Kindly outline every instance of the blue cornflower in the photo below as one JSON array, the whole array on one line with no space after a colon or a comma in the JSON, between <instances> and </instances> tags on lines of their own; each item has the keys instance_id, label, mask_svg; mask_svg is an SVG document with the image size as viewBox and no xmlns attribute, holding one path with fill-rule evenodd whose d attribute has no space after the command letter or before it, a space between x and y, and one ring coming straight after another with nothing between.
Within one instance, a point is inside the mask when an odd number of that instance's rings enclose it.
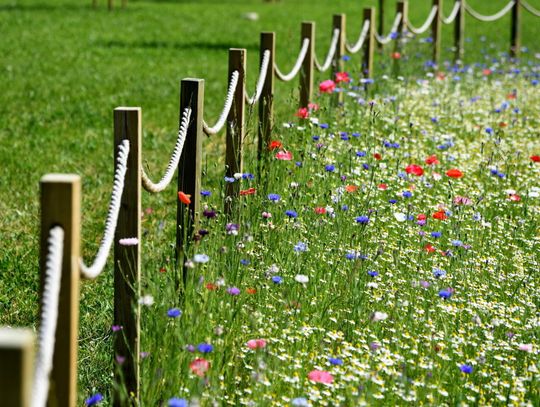
<instances>
[{"instance_id":1,"label":"blue cornflower","mask_svg":"<svg viewBox=\"0 0 540 407\"><path fill-rule=\"evenodd\" d=\"M326 129L330 126L326 123L321 123L320 122L319 127L323 129Z\"/></svg>"},{"instance_id":2,"label":"blue cornflower","mask_svg":"<svg viewBox=\"0 0 540 407\"><path fill-rule=\"evenodd\" d=\"M349 209L348 205L342 205L341 210L343 211L347 211Z\"/></svg>"},{"instance_id":3,"label":"blue cornflower","mask_svg":"<svg viewBox=\"0 0 540 407\"><path fill-rule=\"evenodd\" d=\"M233 177L229 177L225 176L224 178L225 182L229 183L233 183L235 182L235 178Z\"/></svg>"},{"instance_id":4,"label":"blue cornflower","mask_svg":"<svg viewBox=\"0 0 540 407\"><path fill-rule=\"evenodd\" d=\"M352 58L348 55L343 55L341 58L342 60L346 62L350 60Z\"/></svg>"},{"instance_id":5,"label":"blue cornflower","mask_svg":"<svg viewBox=\"0 0 540 407\"><path fill-rule=\"evenodd\" d=\"M307 244L306 244L302 242L298 242L294 247L293 251L294 250L296 252L303 252L307 251Z\"/></svg>"},{"instance_id":6,"label":"blue cornflower","mask_svg":"<svg viewBox=\"0 0 540 407\"><path fill-rule=\"evenodd\" d=\"M285 214L290 218L297 218L298 215L296 211L292 210L289 210L285 211Z\"/></svg>"},{"instance_id":7,"label":"blue cornflower","mask_svg":"<svg viewBox=\"0 0 540 407\"><path fill-rule=\"evenodd\" d=\"M297 161L296 160L295 165L298 167L302 167L303 164L301 163L303 162Z\"/></svg>"},{"instance_id":8,"label":"blue cornflower","mask_svg":"<svg viewBox=\"0 0 540 407\"><path fill-rule=\"evenodd\" d=\"M499 178L505 178L506 176L506 174L501 172L498 172L497 175Z\"/></svg>"},{"instance_id":9,"label":"blue cornflower","mask_svg":"<svg viewBox=\"0 0 540 407\"><path fill-rule=\"evenodd\" d=\"M172 398L168 400L168 407L188 407L188 402L186 399L180 398Z\"/></svg>"},{"instance_id":10,"label":"blue cornflower","mask_svg":"<svg viewBox=\"0 0 540 407\"><path fill-rule=\"evenodd\" d=\"M273 193L269 194L267 196L270 201L276 202L280 200L281 198L282 197L278 194Z\"/></svg>"},{"instance_id":11,"label":"blue cornflower","mask_svg":"<svg viewBox=\"0 0 540 407\"><path fill-rule=\"evenodd\" d=\"M357 256L356 252L352 251L345 253L345 255L346 259L351 260L353 260L357 258Z\"/></svg>"},{"instance_id":12,"label":"blue cornflower","mask_svg":"<svg viewBox=\"0 0 540 407\"><path fill-rule=\"evenodd\" d=\"M438 278L445 277L447 273L446 272L445 270L437 268L433 268L433 274L435 278Z\"/></svg>"},{"instance_id":13,"label":"blue cornflower","mask_svg":"<svg viewBox=\"0 0 540 407\"><path fill-rule=\"evenodd\" d=\"M330 364L335 365L343 365L343 360L339 358L335 358L329 357L328 359L330 363Z\"/></svg>"},{"instance_id":14,"label":"blue cornflower","mask_svg":"<svg viewBox=\"0 0 540 407\"><path fill-rule=\"evenodd\" d=\"M315 141L319 141L320 137L321 136L315 135L313 137L312 135L312 140Z\"/></svg>"},{"instance_id":15,"label":"blue cornflower","mask_svg":"<svg viewBox=\"0 0 540 407\"><path fill-rule=\"evenodd\" d=\"M452 291L448 289L442 289L444 290L440 290L438 294L439 296L440 297L446 300L447 299L449 299L452 295Z\"/></svg>"},{"instance_id":16,"label":"blue cornflower","mask_svg":"<svg viewBox=\"0 0 540 407\"><path fill-rule=\"evenodd\" d=\"M369 170L370 166L366 163L363 163L362 166L364 170Z\"/></svg>"},{"instance_id":17,"label":"blue cornflower","mask_svg":"<svg viewBox=\"0 0 540 407\"><path fill-rule=\"evenodd\" d=\"M325 170L328 172L333 172L335 170L335 166L331 164L325 166Z\"/></svg>"},{"instance_id":18,"label":"blue cornflower","mask_svg":"<svg viewBox=\"0 0 540 407\"><path fill-rule=\"evenodd\" d=\"M378 276L379 274L377 271L369 270L367 273L369 276L374 277Z\"/></svg>"},{"instance_id":19,"label":"blue cornflower","mask_svg":"<svg viewBox=\"0 0 540 407\"><path fill-rule=\"evenodd\" d=\"M214 348L213 347L211 344L205 343L201 343L197 345L197 350L202 353L208 353L212 352Z\"/></svg>"},{"instance_id":20,"label":"blue cornflower","mask_svg":"<svg viewBox=\"0 0 540 407\"><path fill-rule=\"evenodd\" d=\"M456 247L460 247L463 246L463 242L460 240L452 240L451 244Z\"/></svg>"},{"instance_id":21,"label":"blue cornflower","mask_svg":"<svg viewBox=\"0 0 540 407\"><path fill-rule=\"evenodd\" d=\"M207 190L203 190L200 192L201 196L207 197L211 195L211 192Z\"/></svg>"},{"instance_id":22,"label":"blue cornflower","mask_svg":"<svg viewBox=\"0 0 540 407\"><path fill-rule=\"evenodd\" d=\"M361 133L355 132L354 133L353 131L352 136L356 138L361 136Z\"/></svg>"},{"instance_id":23,"label":"blue cornflower","mask_svg":"<svg viewBox=\"0 0 540 407\"><path fill-rule=\"evenodd\" d=\"M397 203L397 200L395 199L391 199L388 201L390 204L394 204Z\"/></svg>"},{"instance_id":24,"label":"blue cornflower","mask_svg":"<svg viewBox=\"0 0 540 407\"><path fill-rule=\"evenodd\" d=\"M281 284L283 282L283 278L279 276L273 276L272 279L271 279L274 284Z\"/></svg>"},{"instance_id":25,"label":"blue cornflower","mask_svg":"<svg viewBox=\"0 0 540 407\"><path fill-rule=\"evenodd\" d=\"M408 198L412 197L412 192L408 191L403 191L402 195L404 198Z\"/></svg>"},{"instance_id":26,"label":"blue cornflower","mask_svg":"<svg viewBox=\"0 0 540 407\"><path fill-rule=\"evenodd\" d=\"M85 405L88 406L92 406L96 405L101 402L104 398L102 394L98 393L96 393L96 394L90 397L85 400Z\"/></svg>"},{"instance_id":27,"label":"blue cornflower","mask_svg":"<svg viewBox=\"0 0 540 407\"><path fill-rule=\"evenodd\" d=\"M366 156L366 152L362 151L357 151L356 154L357 157L362 157Z\"/></svg>"},{"instance_id":28,"label":"blue cornflower","mask_svg":"<svg viewBox=\"0 0 540 407\"><path fill-rule=\"evenodd\" d=\"M432 233L431 231L431 236L434 238L438 238L442 236L442 233L437 231L433 231Z\"/></svg>"},{"instance_id":29,"label":"blue cornflower","mask_svg":"<svg viewBox=\"0 0 540 407\"><path fill-rule=\"evenodd\" d=\"M309 404L307 399L303 397L296 397L298 398L294 398L291 402L292 406L299 407L309 407Z\"/></svg>"},{"instance_id":30,"label":"blue cornflower","mask_svg":"<svg viewBox=\"0 0 540 407\"><path fill-rule=\"evenodd\" d=\"M487 134L493 134L493 129L490 127L486 127L485 131L486 131Z\"/></svg>"},{"instance_id":31,"label":"blue cornflower","mask_svg":"<svg viewBox=\"0 0 540 407\"><path fill-rule=\"evenodd\" d=\"M473 372L473 366L467 364L463 364L459 367L461 371L462 372L466 374L469 374Z\"/></svg>"},{"instance_id":32,"label":"blue cornflower","mask_svg":"<svg viewBox=\"0 0 540 407\"><path fill-rule=\"evenodd\" d=\"M240 262L242 265L249 265L250 263L251 262L247 259L241 259Z\"/></svg>"},{"instance_id":33,"label":"blue cornflower","mask_svg":"<svg viewBox=\"0 0 540 407\"><path fill-rule=\"evenodd\" d=\"M368 216L363 215L355 218L356 222L365 225L369 223L370 219Z\"/></svg>"},{"instance_id":34,"label":"blue cornflower","mask_svg":"<svg viewBox=\"0 0 540 407\"><path fill-rule=\"evenodd\" d=\"M172 308L167 311L167 316L171 318L176 318L181 316L182 315L182 311L180 309L176 308Z\"/></svg>"}]
</instances>

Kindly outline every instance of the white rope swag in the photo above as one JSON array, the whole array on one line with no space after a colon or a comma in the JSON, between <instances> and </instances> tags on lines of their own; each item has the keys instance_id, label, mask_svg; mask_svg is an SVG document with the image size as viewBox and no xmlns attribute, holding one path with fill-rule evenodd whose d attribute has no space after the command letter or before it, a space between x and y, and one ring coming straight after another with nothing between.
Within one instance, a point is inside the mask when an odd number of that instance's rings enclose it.
<instances>
[{"instance_id":1,"label":"white rope swag","mask_svg":"<svg viewBox=\"0 0 540 407\"><path fill-rule=\"evenodd\" d=\"M444 17L442 13L440 14L442 23L447 25L453 22L457 16L461 6L461 1L456 1L452 10L450 14L447 18Z\"/></svg>"},{"instance_id":2,"label":"white rope swag","mask_svg":"<svg viewBox=\"0 0 540 407\"><path fill-rule=\"evenodd\" d=\"M119 147L113 187L107 216L105 224L105 229L96 258L91 266L86 266L82 259L79 260L82 275L86 278L93 279L97 277L103 270L107 260L113 241L119 213L121 198L124 188L125 175L127 170L127 161L129 153L129 140L123 140Z\"/></svg>"},{"instance_id":3,"label":"white rope swag","mask_svg":"<svg viewBox=\"0 0 540 407\"><path fill-rule=\"evenodd\" d=\"M182 115L181 122L175 146L164 175L160 181L156 184L151 181L143 168L141 172L142 182L143 187L149 192L156 193L163 191L170 183L174 175L175 170L178 166L185 141L190 118L191 116L191 110L189 107L184 109Z\"/></svg>"},{"instance_id":4,"label":"white rope swag","mask_svg":"<svg viewBox=\"0 0 540 407\"><path fill-rule=\"evenodd\" d=\"M228 91L225 99L224 106L222 112L215 125L211 127L203 119L203 128L204 132L208 135L213 135L218 133L223 127L226 121L228 115L231 109L235 91L238 83L239 75L239 71L232 71L231 78L229 84Z\"/></svg>"},{"instance_id":5,"label":"white rope swag","mask_svg":"<svg viewBox=\"0 0 540 407\"><path fill-rule=\"evenodd\" d=\"M353 54L359 51L362 47L364 43L368 33L370 25L370 20L365 20L357 42L353 45L346 43L346 51Z\"/></svg>"},{"instance_id":6,"label":"white rope swag","mask_svg":"<svg viewBox=\"0 0 540 407\"><path fill-rule=\"evenodd\" d=\"M275 63L274 67L276 75L281 81L287 82L293 79L298 73L307 54L310 42L309 38L304 38L301 49L299 55L295 64L291 71L287 74L283 74L279 69Z\"/></svg>"},{"instance_id":7,"label":"white rope swag","mask_svg":"<svg viewBox=\"0 0 540 407\"><path fill-rule=\"evenodd\" d=\"M318 71L323 72L327 70L331 65L333 59L335 55L340 34L340 29L334 29L332 38L329 50L324 63L321 65L315 55L314 62L316 67Z\"/></svg>"},{"instance_id":8,"label":"white rope swag","mask_svg":"<svg viewBox=\"0 0 540 407\"><path fill-rule=\"evenodd\" d=\"M393 38L393 34L397 32L400 23L402 18L402 13L398 12L396 15L395 19L389 34L385 37L376 33L375 34L376 39L379 43L384 45L389 43Z\"/></svg>"},{"instance_id":9,"label":"white rope swag","mask_svg":"<svg viewBox=\"0 0 540 407\"><path fill-rule=\"evenodd\" d=\"M270 59L270 50L265 50L263 54L259 75L256 85L255 93L251 98L245 92L245 99L247 104L253 105L259 101L262 91L267 76L269 63Z\"/></svg>"},{"instance_id":10,"label":"white rope swag","mask_svg":"<svg viewBox=\"0 0 540 407\"><path fill-rule=\"evenodd\" d=\"M477 12L473 9L465 2L465 8L467 12L474 18L480 21L486 22L490 22L495 21L503 17L513 8L515 4L515 0L512 0L504 7L498 12L492 15L488 16L483 15Z\"/></svg>"},{"instance_id":11,"label":"white rope swag","mask_svg":"<svg viewBox=\"0 0 540 407\"><path fill-rule=\"evenodd\" d=\"M437 14L438 6L434 5L431 10L424 24L419 28L415 28L410 22L411 21L407 21L407 26L410 31L414 34L419 35L427 31L428 30Z\"/></svg>"},{"instance_id":12,"label":"white rope swag","mask_svg":"<svg viewBox=\"0 0 540 407\"><path fill-rule=\"evenodd\" d=\"M535 16L538 17L540 17L540 11L536 9L526 1L524 0L522 0L521 3L524 8L529 12Z\"/></svg>"},{"instance_id":13,"label":"white rope swag","mask_svg":"<svg viewBox=\"0 0 540 407\"><path fill-rule=\"evenodd\" d=\"M40 323L37 344L37 351L32 392L32 396L31 407L45 407L47 402L49 390L49 378L52 367L52 363L55 341L55 334L57 325L58 309L60 287L64 242L64 230L59 226L55 226L49 230L49 234L47 244L47 252L45 266L45 273Z\"/></svg>"}]
</instances>

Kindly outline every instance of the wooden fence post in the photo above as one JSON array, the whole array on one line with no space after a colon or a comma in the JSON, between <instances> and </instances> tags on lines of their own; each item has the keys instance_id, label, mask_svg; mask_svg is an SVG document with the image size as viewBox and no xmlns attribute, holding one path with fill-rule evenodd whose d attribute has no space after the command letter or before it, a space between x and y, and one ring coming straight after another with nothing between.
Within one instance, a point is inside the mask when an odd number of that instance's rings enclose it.
<instances>
[{"instance_id":1,"label":"wooden fence post","mask_svg":"<svg viewBox=\"0 0 540 407\"><path fill-rule=\"evenodd\" d=\"M273 108L274 86L274 73L275 51L275 32L262 32L260 40L260 61L262 62L264 51L269 49L270 53L269 64L259 103L259 116L258 139L258 159L259 165L263 157L264 151L267 150L270 143L273 124Z\"/></svg>"},{"instance_id":2,"label":"wooden fence post","mask_svg":"<svg viewBox=\"0 0 540 407\"><path fill-rule=\"evenodd\" d=\"M368 20L370 21L369 28L366 39L365 39L363 48L364 48L362 64L362 70L366 78L372 78L374 73L373 71L374 67L374 60L375 34L376 30L375 21L376 13L375 8L372 7L368 8L364 8L363 15L364 21Z\"/></svg>"},{"instance_id":3,"label":"wooden fence post","mask_svg":"<svg viewBox=\"0 0 540 407\"><path fill-rule=\"evenodd\" d=\"M315 46L315 22L302 22L301 29L301 47L305 38L309 39L309 47L300 71L300 101L299 108L307 108L310 101L311 101L313 89L313 74Z\"/></svg>"},{"instance_id":4,"label":"wooden fence post","mask_svg":"<svg viewBox=\"0 0 540 407\"><path fill-rule=\"evenodd\" d=\"M127 168L116 230L114 240L114 325L121 327L114 340L114 348L115 358L122 358L123 362L118 365L119 374L115 377L118 384L124 384L129 397L133 402L138 403L139 393L139 386L140 306L138 302L140 290L141 200L141 107L119 107L114 110L114 163L118 156L119 146L124 139L129 141L130 149L127 161ZM138 244L128 246L120 245L119 240L125 238L138 238ZM115 406L126 405L127 401L122 399L122 394L116 391L114 401Z\"/></svg>"},{"instance_id":5,"label":"wooden fence post","mask_svg":"<svg viewBox=\"0 0 540 407\"><path fill-rule=\"evenodd\" d=\"M433 0L433 6L437 6L437 10L434 18L432 23L432 27L433 53L432 58L434 63L438 65L440 57L441 37L441 20L442 14L443 0Z\"/></svg>"},{"instance_id":6,"label":"wooden fence post","mask_svg":"<svg viewBox=\"0 0 540 407\"><path fill-rule=\"evenodd\" d=\"M34 333L29 329L0 328L0 392L2 399L2 405L16 407L30 407L30 392L32 384L32 380L34 359Z\"/></svg>"},{"instance_id":7,"label":"wooden fence post","mask_svg":"<svg viewBox=\"0 0 540 407\"><path fill-rule=\"evenodd\" d=\"M518 57L520 53L521 43L521 0L515 0L514 6L512 7L511 22L511 39L510 56L514 58Z\"/></svg>"},{"instance_id":8,"label":"wooden fence post","mask_svg":"<svg viewBox=\"0 0 540 407\"><path fill-rule=\"evenodd\" d=\"M56 330L52 371L50 375L49 404L61 407L75 407L77 402L77 360L78 340L80 267L79 269L80 233L81 182L79 175L49 174L42 177L40 182L41 194L40 268L41 272L40 299L43 298L44 279L45 275L49 232L52 227L58 225L62 227L64 231L63 255Z\"/></svg>"},{"instance_id":9,"label":"wooden fence post","mask_svg":"<svg viewBox=\"0 0 540 407\"><path fill-rule=\"evenodd\" d=\"M229 79L234 71L238 71L238 82L234 94L233 103L227 119L226 144L226 173L227 177L233 177L235 173L242 173L243 167L243 146L244 132L245 100L244 102L245 90L246 54L246 49L231 48L229 51L229 73L228 77ZM240 192L240 182L226 183L225 213L230 215Z\"/></svg>"},{"instance_id":10,"label":"wooden fence post","mask_svg":"<svg viewBox=\"0 0 540 407\"><path fill-rule=\"evenodd\" d=\"M113 0L108 0L108 9L110 12L113 8Z\"/></svg>"},{"instance_id":11,"label":"wooden fence post","mask_svg":"<svg viewBox=\"0 0 540 407\"><path fill-rule=\"evenodd\" d=\"M187 206L188 212L187 217L185 211L186 205L177 199L176 257L180 260L183 268L183 276L184 288L187 277L187 270L184 266L184 260L185 245L191 242L198 224L200 209L200 202L202 159L203 121L204 93L204 79L186 78L181 81L180 88L180 116L181 118L186 107L191 108L191 117L187 129L186 137L178 167L177 190L189 195L191 203Z\"/></svg>"},{"instance_id":12,"label":"wooden fence post","mask_svg":"<svg viewBox=\"0 0 540 407\"><path fill-rule=\"evenodd\" d=\"M346 14L333 14L332 35L332 39L334 30L338 29L340 33L338 39L336 50L332 64L332 79L335 80L337 72L343 72L344 68L344 62L342 57L345 55L346 27ZM338 92L333 100L338 103L342 103L344 98L344 92Z\"/></svg>"},{"instance_id":13,"label":"wooden fence post","mask_svg":"<svg viewBox=\"0 0 540 407\"><path fill-rule=\"evenodd\" d=\"M401 13L402 17L398 25L397 30L397 37L394 43L394 54L400 54L399 56L395 55L393 62L393 67L394 75L398 77L399 73L400 61L404 47L404 34L407 26L408 14L408 0L397 1L396 8L396 14Z\"/></svg>"},{"instance_id":14,"label":"wooden fence post","mask_svg":"<svg viewBox=\"0 0 540 407\"><path fill-rule=\"evenodd\" d=\"M384 20L385 4L385 0L379 0L378 5L379 5L378 10L378 33L382 36L384 36ZM377 43L377 48L380 50L384 49L383 48L383 44L381 43Z\"/></svg>"},{"instance_id":15,"label":"wooden fence post","mask_svg":"<svg viewBox=\"0 0 540 407\"><path fill-rule=\"evenodd\" d=\"M465 7L465 0L461 0L459 6L458 13L455 20L454 31L454 41L455 53L454 62L462 61L464 56L464 46L465 14L466 14Z\"/></svg>"}]
</instances>

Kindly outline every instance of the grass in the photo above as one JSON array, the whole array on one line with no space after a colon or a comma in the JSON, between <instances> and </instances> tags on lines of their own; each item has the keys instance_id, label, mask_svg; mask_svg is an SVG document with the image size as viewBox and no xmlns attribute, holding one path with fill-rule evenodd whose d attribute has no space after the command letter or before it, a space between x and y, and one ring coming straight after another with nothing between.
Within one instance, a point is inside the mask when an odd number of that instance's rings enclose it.
<instances>
[{"instance_id":1,"label":"grass","mask_svg":"<svg viewBox=\"0 0 540 407\"><path fill-rule=\"evenodd\" d=\"M38 180L47 172L74 172L83 176L83 253L86 259L94 257L102 230L112 178L112 158L111 109L122 104L143 107L144 157L152 174L161 173L172 147L178 120L178 81L184 77L204 77L206 81L205 117L217 118L226 86L227 48L233 46L248 49L248 86L253 89L257 68L259 31L275 30L278 36L277 61L287 70L298 50L300 20L317 21L317 55L323 55L329 42L331 14L346 12L351 40L359 30L362 6L346 1L324 2L302 1L271 4L256 2L132 2L126 10L93 10L88 6L56 1L45 5L29 1L4 4L0 9L4 37L0 50L6 57L0 64L4 80L0 85L0 159L5 170L0 181L0 231L0 324L35 326L37 313L38 261ZM251 318L240 304L257 316L263 303L275 307L303 295L320 299L318 305L302 309L298 320L328 330L343 331L350 342L355 330L335 325L320 309L341 313L350 308L359 311L345 319L368 321L367 294L350 299L322 297L323 284L302 292L301 285L287 287L285 294L270 292L239 300L213 299L193 281L183 316L208 313L210 320L190 324L183 322L171 332L168 320L154 316L145 320L145 332L167 332L162 342L150 335L144 344L159 354L159 346L181 346L190 341L211 340L214 327L232 324L220 347L228 350L221 361L211 363L224 369L233 357L249 358L246 366L255 367L253 355L240 350L245 336L234 337L233 333L250 329L264 333L260 318ZM350 219L320 224L314 234L331 237L332 249L314 240L306 226L274 219L282 234L268 234L263 223L250 232L261 247L251 247L250 276L273 263L291 266L287 273L291 279L303 270L310 270L311 279L319 282L325 269L314 254L305 262L288 247L309 237L310 253L327 253L329 262L344 265L332 255L342 254L343 247L373 251L382 243L351 240ZM110 326L112 317L111 266L97 282L83 283L81 299L80 370L81 398L95 391L107 391L112 367L110 352ZM171 291L170 275L155 277L155 271L168 264L172 231L169 213L175 204L173 191L154 197L144 196L144 206L154 208L154 214L145 221L145 230L153 237L144 243L144 272L149 292L159 299L158 310L172 305L177 293ZM232 284L263 284L263 279L245 281L237 266L242 254L235 251L240 238L221 234L203 245L212 259L221 258L219 265L205 265L200 273L210 282L224 276ZM484 62L498 50L507 49L508 18L493 24L467 22L468 41L466 62ZM524 279L538 281L525 272L534 269L533 249L525 244L535 236L536 223L514 236L504 236L499 225L496 232L477 233L470 239L484 246L493 237L505 248L519 240L524 255L519 262ZM336 130L377 131L370 144L356 147L371 148L393 129L383 119L369 120L369 112L361 109L355 119L350 103L344 111L350 114L335 123ZM285 200L301 208L323 196L328 197L338 187L335 179L317 186L320 175L311 174L307 167L296 182L316 185L302 197L292 195ZM220 141L208 140L205 184L214 191L212 205L219 208ZM159 387L144 390L149 404L183 381L174 382L169 375L178 365L185 366L190 357L182 352L169 360ZM277 86L279 121L290 121L294 110L294 84ZM423 97L410 85L400 90L388 85L377 85L378 96L404 92L403 103L407 110ZM293 143L302 133L276 129L276 138L287 140L291 148L307 157L316 150L304 140ZM269 179L269 190L283 191L294 169L277 167ZM533 48L538 31L538 22L524 12L523 43ZM404 65L404 77L416 75L429 49L427 45L418 45L419 55ZM244 220L252 222L267 205L262 195L243 210ZM463 91L464 98L481 91L500 99L496 89L485 89L483 81L469 81ZM423 143L406 143L409 153L418 160L434 148L429 138ZM291 323L294 307L270 322L267 326L282 330ZM440 105L433 108L441 116L456 116L448 126L458 126L459 108ZM519 213L506 203L499 209L490 207L486 216L494 217L509 213L516 223ZM235 387L249 382L246 372L237 367L240 381L228 376L225 385L232 396ZM411 5L410 18L417 25L426 16L430 5ZM482 2L469 2L486 15L499 9L505 1ZM331 152L309 165L351 160L344 152ZM403 271L413 268L398 252L384 260ZM369 230L371 234L388 234L384 241L395 242L400 233L409 233L410 229L383 230ZM323 341L323 331L295 348L299 354ZM348 276L341 276L330 283L334 292L348 292ZM491 301L509 304L507 285L497 288ZM489 185L488 192L495 194L499 187L478 170L476 181ZM484 255L506 265L511 254L508 250ZM528 137L530 150L535 143L534 130L518 128L512 134ZM185 379L191 393L206 397L204 385ZM413 324L390 312L390 329ZM391 292L383 292L384 301L394 297L401 282L390 277ZM446 28L443 59L450 59L451 31ZM450 87L428 97L454 101ZM256 10L262 17L254 23L241 18L242 13ZM514 158L503 164L522 173L527 170ZM473 149L481 148L469 127L466 140ZM473 287L494 283L486 276L470 282ZM411 109L410 118L423 119L433 112L426 106L424 116ZM537 213L537 205L525 201L520 208ZM368 208L368 201L356 202L358 215ZM330 122L336 112L328 109L321 114ZM358 58L346 65L351 72L357 71ZM393 117L389 105L380 112L381 117ZM498 147L492 147L502 166L504 155ZM432 199L442 200L449 191L443 188ZM262 360L281 373L277 360ZM440 378L440 383L452 382L455 372ZM514 188L524 186L507 171ZM405 159L397 157L391 164L397 169ZM465 117L470 126L478 122L477 116ZM512 271L502 266L493 270L507 274ZM218 255L220 247L226 247L230 255ZM367 277L354 283L367 285ZM147 369L144 374L153 375L156 369ZM379 72L389 72L387 67L379 66ZM538 101L530 94L531 107ZM223 390L211 386L214 395ZM164 361L152 359L153 367ZM224 228L223 219L214 228ZM287 385L283 383L279 387L284 394ZM525 296L536 293L534 286ZM307 360L304 354L295 363ZM224 307L230 315L218 312ZM460 146L462 154L469 144ZM407 299L415 294L403 292ZM367 266L357 266L362 273ZM393 16L388 15L387 28Z\"/></svg>"}]
</instances>

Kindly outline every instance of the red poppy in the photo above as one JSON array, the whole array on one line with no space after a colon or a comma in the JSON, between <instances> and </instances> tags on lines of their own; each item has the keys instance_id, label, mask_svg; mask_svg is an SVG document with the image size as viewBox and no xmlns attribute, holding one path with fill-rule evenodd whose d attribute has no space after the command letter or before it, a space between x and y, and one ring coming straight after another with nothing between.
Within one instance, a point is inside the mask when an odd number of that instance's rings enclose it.
<instances>
[{"instance_id":1,"label":"red poppy","mask_svg":"<svg viewBox=\"0 0 540 407\"><path fill-rule=\"evenodd\" d=\"M343 82L348 83L350 80L350 78L347 72L337 72L335 75L335 82L338 83Z\"/></svg>"},{"instance_id":2,"label":"red poppy","mask_svg":"<svg viewBox=\"0 0 540 407\"><path fill-rule=\"evenodd\" d=\"M516 202L522 201L521 200L521 196L517 194L510 194L509 196L509 200Z\"/></svg>"},{"instance_id":3,"label":"red poppy","mask_svg":"<svg viewBox=\"0 0 540 407\"><path fill-rule=\"evenodd\" d=\"M412 174L418 176L422 176L424 173L423 169L419 165L413 164L409 164L405 169L405 170L408 174Z\"/></svg>"},{"instance_id":4,"label":"red poppy","mask_svg":"<svg viewBox=\"0 0 540 407\"><path fill-rule=\"evenodd\" d=\"M300 107L295 115L300 118L303 119L307 119L309 116L309 112L308 108L304 107L301 108Z\"/></svg>"},{"instance_id":5,"label":"red poppy","mask_svg":"<svg viewBox=\"0 0 540 407\"><path fill-rule=\"evenodd\" d=\"M381 154L377 153L373 154L373 157L377 160L381 160L382 158Z\"/></svg>"},{"instance_id":6,"label":"red poppy","mask_svg":"<svg viewBox=\"0 0 540 407\"><path fill-rule=\"evenodd\" d=\"M219 288L216 284L212 283L207 283L205 287L207 287L205 288L211 291L217 290Z\"/></svg>"},{"instance_id":7,"label":"red poppy","mask_svg":"<svg viewBox=\"0 0 540 407\"><path fill-rule=\"evenodd\" d=\"M509 100L515 100L517 97L517 92L515 91L512 92L506 95L506 98Z\"/></svg>"},{"instance_id":8,"label":"red poppy","mask_svg":"<svg viewBox=\"0 0 540 407\"><path fill-rule=\"evenodd\" d=\"M431 244L427 244L424 248L425 251L429 253L435 252L436 250Z\"/></svg>"},{"instance_id":9,"label":"red poppy","mask_svg":"<svg viewBox=\"0 0 540 407\"><path fill-rule=\"evenodd\" d=\"M508 126L509 125L505 122L500 122L499 125L499 127L503 128Z\"/></svg>"},{"instance_id":10,"label":"red poppy","mask_svg":"<svg viewBox=\"0 0 540 407\"><path fill-rule=\"evenodd\" d=\"M324 81L319 84L319 88L320 92L325 93L331 93L334 91L335 87L335 82L329 79Z\"/></svg>"},{"instance_id":11,"label":"red poppy","mask_svg":"<svg viewBox=\"0 0 540 407\"><path fill-rule=\"evenodd\" d=\"M354 185L347 185L345 188L346 191L350 193L354 192L358 190L358 186Z\"/></svg>"},{"instance_id":12,"label":"red poppy","mask_svg":"<svg viewBox=\"0 0 540 407\"><path fill-rule=\"evenodd\" d=\"M246 190L241 190L240 193L241 196L252 195L256 193L256 189L254 188L250 188Z\"/></svg>"},{"instance_id":13,"label":"red poppy","mask_svg":"<svg viewBox=\"0 0 540 407\"><path fill-rule=\"evenodd\" d=\"M192 204L191 203L191 195L185 193L181 191L178 192L178 197L181 202L186 205Z\"/></svg>"},{"instance_id":14,"label":"red poppy","mask_svg":"<svg viewBox=\"0 0 540 407\"><path fill-rule=\"evenodd\" d=\"M427 218L425 214L418 214L417 216L417 220L426 220L426 218Z\"/></svg>"},{"instance_id":15,"label":"red poppy","mask_svg":"<svg viewBox=\"0 0 540 407\"><path fill-rule=\"evenodd\" d=\"M394 53L390 53L392 54L390 55L392 59L397 60L401 58L401 54L398 52L392 52Z\"/></svg>"},{"instance_id":16,"label":"red poppy","mask_svg":"<svg viewBox=\"0 0 540 407\"><path fill-rule=\"evenodd\" d=\"M463 174L459 169L451 169L446 172L446 174L447 176L453 178L460 178L464 175Z\"/></svg>"},{"instance_id":17,"label":"red poppy","mask_svg":"<svg viewBox=\"0 0 540 407\"><path fill-rule=\"evenodd\" d=\"M314 209L315 213L320 214L325 214L326 212L326 208L322 207L315 207Z\"/></svg>"},{"instance_id":18,"label":"red poppy","mask_svg":"<svg viewBox=\"0 0 540 407\"><path fill-rule=\"evenodd\" d=\"M437 79L442 81L443 80L447 77L446 76L443 72L438 72L436 76Z\"/></svg>"},{"instance_id":19,"label":"red poppy","mask_svg":"<svg viewBox=\"0 0 540 407\"><path fill-rule=\"evenodd\" d=\"M283 146L281 142L277 140L274 140L270 142L268 146L268 150L272 151L276 149L281 148Z\"/></svg>"},{"instance_id":20,"label":"red poppy","mask_svg":"<svg viewBox=\"0 0 540 407\"><path fill-rule=\"evenodd\" d=\"M387 184L382 183L378 185L378 189L381 190L386 190L388 188Z\"/></svg>"},{"instance_id":21,"label":"red poppy","mask_svg":"<svg viewBox=\"0 0 540 407\"><path fill-rule=\"evenodd\" d=\"M492 73L491 69L486 68L482 70L482 74L485 76L487 76L491 74Z\"/></svg>"},{"instance_id":22,"label":"red poppy","mask_svg":"<svg viewBox=\"0 0 540 407\"><path fill-rule=\"evenodd\" d=\"M446 220L447 218L447 216L444 210L440 210L436 212L431 216L435 219L442 220Z\"/></svg>"},{"instance_id":23,"label":"red poppy","mask_svg":"<svg viewBox=\"0 0 540 407\"><path fill-rule=\"evenodd\" d=\"M254 288L247 288L246 290L247 294L254 295L252 294L256 294L257 290Z\"/></svg>"},{"instance_id":24,"label":"red poppy","mask_svg":"<svg viewBox=\"0 0 540 407\"><path fill-rule=\"evenodd\" d=\"M166 272L166 268L165 267L161 267L159 270L160 273L165 273Z\"/></svg>"},{"instance_id":25,"label":"red poppy","mask_svg":"<svg viewBox=\"0 0 540 407\"><path fill-rule=\"evenodd\" d=\"M278 151L280 152L276 153L275 158L279 160L284 160L288 161L292 160L293 157L291 152L283 151Z\"/></svg>"},{"instance_id":26,"label":"red poppy","mask_svg":"<svg viewBox=\"0 0 540 407\"><path fill-rule=\"evenodd\" d=\"M210 366L210 364L206 359L202 358L197 358L190 363L189 367L193 373L200 377L204 377L205 373L209 370Z\"/></svg>"},{"instance_id":27,"label":"red poppy","mask_svg":"<svg viewBox=\"0 0 540 407\"><path fill-rule=\"evenodd\" d=\"M534 155L529 158L534 162L540 162L540 155Z\"/></svg>"},{"instance_id":28,"label":"red poppy","mask_svg":"<svg viewBox=\"0 0 540 407\"><path fill-rule=\"evenodd\" d=\"M425 159L425 163L429 165L436 165L440 163L436 156L437 155L431 155Z\"/></svg>"}]
</instances>

